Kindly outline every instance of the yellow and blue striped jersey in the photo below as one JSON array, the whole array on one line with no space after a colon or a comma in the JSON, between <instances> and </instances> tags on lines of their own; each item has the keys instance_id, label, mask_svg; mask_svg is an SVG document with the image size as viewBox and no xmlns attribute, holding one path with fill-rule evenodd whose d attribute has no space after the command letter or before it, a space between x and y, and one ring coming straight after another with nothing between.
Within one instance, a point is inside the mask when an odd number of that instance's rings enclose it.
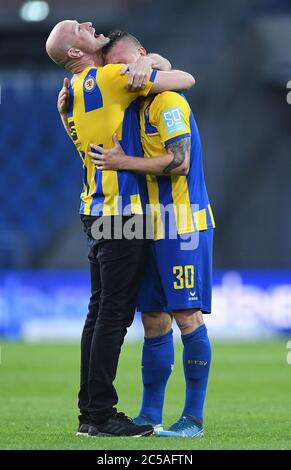
<instances>
[{"instance_id":1,"label":"yellow and blue striped jersey","mask_svg":"<svg viewBox=\"0 0 291 470\"><path fill-rule=\"evenodd\" d=\"M143 155L140 140L139 124L134 101L141 96L147 96L155 78L156 72L154 71L145 88L137 92L132 92L127 89L128 77L119 73L124 65L116 64L110 64L103 67L87 67L69 87L68 120L72 139L82 159L84 168L83 189L81 196L81 202L80 213L87 215L98 215L139 214L144 212L141 203L139 184L139 176L133 173L110 171L102 172L96 169L89 156L90 144L94 143L105 148L113 148L112 135L116 133L125 153L132 155Z\"/></svg>"},{"instance_id":2,"label":"yellow and blue striped jersey","mask_svg":"<svg viewBox=\"0 0 291 470\"><path fill-rule=\"evenodd\" d=\"M197 126L189 104L183 95L173 92L164 92L154 96L150 96L141 102L140 111L141 140L145 158L152 158L165 154L167 145L186 137L191 137L190 166L188 176L156 176L150 175L146 176L149 201L152 215L155 239L161 239L165 237L165 220L172 216L175 225L174 229L179 234L184 234L216 227L205 184L203 167L201 142Z\"/></svg>"}]
</instances>

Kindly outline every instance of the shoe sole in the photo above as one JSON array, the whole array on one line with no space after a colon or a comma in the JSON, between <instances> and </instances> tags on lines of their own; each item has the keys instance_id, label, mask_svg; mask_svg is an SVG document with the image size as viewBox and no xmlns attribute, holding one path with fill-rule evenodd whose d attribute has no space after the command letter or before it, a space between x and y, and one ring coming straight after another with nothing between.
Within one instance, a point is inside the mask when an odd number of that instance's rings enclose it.
<instances>
[{"instance_id":1,"label":"shoe sole","mask_svg":"<svg viewBox=\"0 0 291 470\"><path fill-rule=\"evenodd\" d=\"M88 433L86 433L78 432L74 435L78 437L83 437L81 436L85 437L88 437Z\"/></svg>"},{"instance_id":2,"label":"shoe sole","mask_svg":"<svg viewBox=\"0 0 291 470\"><path fill-rule=\"evenodd\" d=\"M149 436L153 434L153 431L150 431L142 434L130 435L119 435L104 433L99 433L95 435L93 435L87 434L88 437L93 437L91 438L98 437L125 437L136 438L145 437Z\"/></svg>"},{"instance_id":3,"label":"shoe sole","mask_svg":"<svg viewBox=\"0 0 291 470\"><path fill-rule=\"evenodd\" d=\"M184 438L189 439L202 438L204 435L204 431L201 431L196 434L193 436L184 436L176 434L177 435L171 434L167 434L166 435L167 431L163 431L160 435L158 432L156 435L157 437L166 438ZM163 434L164 433L166 434Z\"/></svg>"}]
</instances>

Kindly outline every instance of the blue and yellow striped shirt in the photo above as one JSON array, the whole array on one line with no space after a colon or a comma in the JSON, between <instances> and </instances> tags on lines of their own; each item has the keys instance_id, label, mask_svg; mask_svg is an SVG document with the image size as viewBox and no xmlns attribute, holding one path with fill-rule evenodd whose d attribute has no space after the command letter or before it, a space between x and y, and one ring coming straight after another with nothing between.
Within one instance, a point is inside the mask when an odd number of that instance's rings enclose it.
<instances>
[{"instance_id":1,"label":"blue and yellow striped shirt","mask_svg":"<svg viewBox=\"0 0 291 470\"><path fill-rule=\"evenodd\" d=\"M76 79L69 88L68 120L72 139L82 159L84 168L83 189L81 196L81 202L80 213L86 215L98 215L139 214L143 213L139 185L139 176L133 173L110 171L102 172L96 169L88 154L91 142L107 148L113 148L112 135L116 133L125 153L131 155L143 155L140 140L139 126L135 101L139 96L147 96L155 79L156 72L154 71L145 88L137 92L132 92L127 89L128 79L126 75L119 75L123 65L117 64L110 64L103 67L87 67Z\"/></svg>"},{"instance_id":2,"label":"blue and yellow striped shirt","mask_svg":"<svg viewBox=\"0 0 291 470\"><path fill-rule=\"evenodd\" d=\"M203 167L201 142L198 129L190 106L183 95L173 92L164 92L147 98L141 102L140 111L141 140L145 158L153 158L166 153L166 146L171 143L187 137L191 137L190 166L188 176L159 176L147 175L146 179L155 239L161 239L168 236L168 221L171 216L174 221L174 230L179 234L184 234L216 227L206 188Z\"/></svg>"}]
</instances>

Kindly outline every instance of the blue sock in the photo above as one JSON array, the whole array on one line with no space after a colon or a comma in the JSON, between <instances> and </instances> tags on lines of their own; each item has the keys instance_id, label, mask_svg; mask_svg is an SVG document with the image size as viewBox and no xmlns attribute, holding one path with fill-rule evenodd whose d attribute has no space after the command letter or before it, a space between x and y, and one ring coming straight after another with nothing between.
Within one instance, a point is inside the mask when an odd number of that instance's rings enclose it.
<instances>
[{"instance_id":1,"label":"blue sock","mask_svg":"<svg viewBox=\"0 0 291 470\"><path fill-rule=\"evenodd\" d=\"M202 325L192 333L182 336L182 340L184 345L183 361L186 384L186 394L185 405L183 415L187 414L193 416L201 425L203 422L203 411L206 394L211 358L211 349L206 326Z\"/></svg>"},{"instance_id":2,"label":"blue sock","mask_svg":"<svg viewBox=\"0 0 291 470\"><path fill-rule=\"evenodd\" d=\"M145 338L144 342L142 358L143 399L142 404L139 414L149 417L156 424L162 423L162 417L166 385L172 371L174 363L174 354L173 331L171 330L165 335L153 338Z\"/></svg>"}]
</instances>

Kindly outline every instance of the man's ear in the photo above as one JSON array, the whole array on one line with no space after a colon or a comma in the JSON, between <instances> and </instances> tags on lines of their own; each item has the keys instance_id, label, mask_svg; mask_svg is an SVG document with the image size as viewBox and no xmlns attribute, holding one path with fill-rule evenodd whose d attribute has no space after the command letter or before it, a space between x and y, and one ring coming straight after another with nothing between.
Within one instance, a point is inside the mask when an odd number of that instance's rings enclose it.
<instances>
[{"instance_id":1,"label":"man's ear","mask_svg":"<svg viewBox=\"0 0 291 470\"><path fill-rule=\"evenodd\" d=\"M70 48L68 51L68 55L71 59L75 59L80 58L83 56L83 52L81 50L73 48Z\"/></svg>"},{"instance_id":2,"label":"man's ear","mask_svg":"<svg viewBox=\"0 0 291 470\"><path fill-rule=\"evenodd\" d=\"M146 56L147 54L147 52L145 48L144 47L140 47L139 50L141 56Z\"/></svg>"}]
</instances>

